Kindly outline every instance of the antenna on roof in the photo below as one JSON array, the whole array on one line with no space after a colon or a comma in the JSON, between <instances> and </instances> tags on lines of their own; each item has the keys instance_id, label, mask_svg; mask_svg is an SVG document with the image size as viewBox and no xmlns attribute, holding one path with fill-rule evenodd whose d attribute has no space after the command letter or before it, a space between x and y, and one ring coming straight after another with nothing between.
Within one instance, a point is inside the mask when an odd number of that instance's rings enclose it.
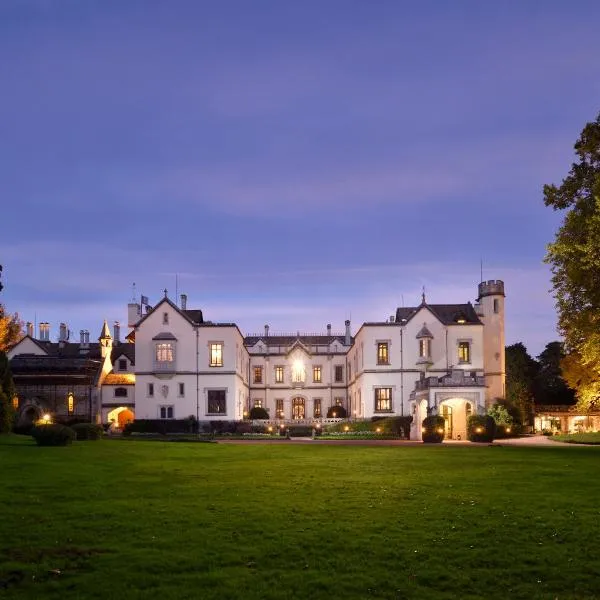
<instances>
[{"instance_id":1,"label":"antenna on roof","mask_svg":"<svg viewBox=\"0 0 600 600\"><path fill-rule=\"evenodd\" d=\"M404 297L402 293L401 296L401 306L404 307Z\"/></svg>"},{"instance_id":2,"label":"antenna on roof","mask_svg":"<svg viewBox=\"0 0 600 600\"><path fill-rule=\"evenodd\" d=\"M133 303L137 303L136 298L136 285L134 281L132 284L132 301Z\"/></svg>"},{"instance_id":3,"label":"antenna on roof","mask_svg":"<svg viewBox=\"0 0 600 600\"><path fill-rule=\"evenodd\" d=\"M480 282L483 282L483 261L481 257L480 260Z\"/></svg>"},{"instance_id":4,"label":"antenna on roof","mask_svg":"<svg viewBox=\"0 0 600 600\"><path fill-rule=\"evenodd\" d=\"M177 305L178 303L178 273L176 273L175 276L175 301Z\"/></svg>"}]
</instances>

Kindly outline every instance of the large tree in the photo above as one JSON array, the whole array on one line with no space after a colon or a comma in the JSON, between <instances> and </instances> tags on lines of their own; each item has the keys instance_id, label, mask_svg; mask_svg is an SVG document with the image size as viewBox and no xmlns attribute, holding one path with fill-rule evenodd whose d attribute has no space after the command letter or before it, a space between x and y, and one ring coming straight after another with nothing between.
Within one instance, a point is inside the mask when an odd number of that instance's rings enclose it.
<instances>
[{"instance_id":1,"label":"large tree","mask_svg":"<svg viewBox=\"0 0 600 600\"><path fill-rule=\"evenodd\" d=\"M5 352L23 337L23 324L16 313L14 314L6 313L4 306L0 303L0 352Z\"/></svg>"},{"instance_id":2,"label":"large tree","mask_svg":"<svg viewBox=\"0 0 600 600\"><path fill-rule=\"evenodd\" d=\"M12 404L12 400L16 392L13 381L8 358L4 352L0 352L0 434L7 433L11 431L14 420L14 410Z\"/></svg>"},{"instance_id":3,"label":"large tree","mask_svg":"<svg viewBox=\"0 0 600 600\"><path fill-rule=\"evenodd\" d=\"M518 343L505 347L506 379L506 404L512 408L520 424L529 424L532 420L535 382L538 370L538 364L529 354L523 343Z\"/></svg>"},{"instance_id":4,"label":"large tree","mask_svg":"<svg viewBox=\"0 0 600 600\"><path fill-rule=\"evenodd\" d=\"M535 400L536 404L556 405L571 405L575 403L575 394L573 389L568 386L563 377L562 372L561 365L566 357L562 342L558 341L554 341L547 344L543 351L537 358L539 369L536 377L535 386Z\"/></svg>"},{"instance_id":5,"label":"large tree","mask_svg":"<svg viewBox=\"0 0 600 600\"><path fill-rule=\"evenodd\" d=\"M564 378L576 391L580 406L588 408L600 401L600 113L595 121L586 125L574 147L578 160L573 164L569 173L560 186L544 185L544 202L555 210L566 211L562 225L557 232L553 243L549 244L545 261L551 265L552 280L558 313L559 329L564 338L567 357L562 363Z\"/></svg>"}]
</instances>

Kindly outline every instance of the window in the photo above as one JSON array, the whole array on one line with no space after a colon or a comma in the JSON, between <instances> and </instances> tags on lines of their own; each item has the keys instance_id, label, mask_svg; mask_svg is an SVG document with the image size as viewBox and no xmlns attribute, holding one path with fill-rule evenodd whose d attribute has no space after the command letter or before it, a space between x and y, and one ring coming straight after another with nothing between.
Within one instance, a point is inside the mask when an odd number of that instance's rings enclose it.
<instances>
[{"instance_id":1,"label":"window","mask_svg":"<svg viewBox=\"0 0 600 600\"><path fill-rule=\"evenodd\" d=\"M313 401L313 417L316 418L320 418L322 415L322 400L319 398L315 398Z\"/></svg>"},{"instance_id":2,"label":"window","mask_svg":"<svg viewBox=\"0 0 600 600\"><path fill-rule=\"evenodd\" d=\"M174 348L172 343L157 343L156 346L156 363L172 363L174 360Z\"/></svg>"},{"instance_id":3,"label":"window","mask_svg":"<svg viewBox=\"0 0 600 600\"><path fill-rule=\"evenodd\" d=\"M114 397L126 397L128 396L128 392L127 388L123 387L118 387L114 389Z\"/></svg>"},{"instance_id":4,"label":"window","mask_svg":"<svg viewBox=\"0 0 600 600\"><path fill-rule=\"evenodd\" d=\"M127 369L127 360L125 359L119 359L118 364L118 370L121 371L126 371Z\"/></svg>"},{"instance_id":5,"label":"window","mask_svg":"<svg viewBox=\"0 0 600 600\"><path fill-rule=\"evenodd\" d=\"M377 364L382 365L389 364L388 342L377 342Z\"/></svg>"},{"instance_id":6,"label":"window","mask_svg":"<svg viewBox=\"0 0 600 600\"><path fill-rule=\"evenodd\" d=\"M72 393L69 393L67 397L67 405L68 413L71 414L74 412L74 397Z\"/></svg>"},{"instance_id":7,"label":"window","mask_svg":"<svg viewBox=\"0 0 600 600\"><path fill-rule=\"evenodd\" d=\"M350 361L347 365L348 379L351 380L352 376L351 364Z\"/></svg>"},{"instance_id":8,"label":"window","mask_svg":"<svg viewBox=\"0 0 600 600\"><path fill-rule=\"evenodd\" d=\"M334 373L335 382L343 382L343 366L341 365L336 365L335 368L335 375Z\"/></svg>"},{"instance_id":9,"label":"window","mask_svg":"<svg viewBox=\"0 0 600 600\"><path fill-rule=\"evenodd\" d=\"M423 338L419 339L419 356L422 358L429 358L430 356L430 339L428 338Z\"/></svg>"},{"instance_id":10,"label":"window","mask_svg":"<svg viewBox=\"0 0 600 600\"><path fill-rule=\"evenodd\" d=\"M262 383L263 377L263 370L262 366L257 366L255 367L254 368L254 383Z\"/></svg>"},{"instance_id":11,"label":"window","mask_svg":"<svg viewBox=\"0 0 600 600\"><path fill-rule=\"evenodd\" d=\"M313 366L313 382L317 383L321 383L321 379L322 371L321 366Z\"/></svg>"},{"instance_id":12,"label":"window","mask_svg":"<svg viewBox=\"0 0 600 600\"><path fill-rule=\"evenodd\" d=\"M174 407L171 405L167 406L160 406L159 409L160 419L173 419L174 417Z\"/></svg>"},{"instance_id":13,"label":"window","mask_svg":"<svg viewBox=\"0 0 600 600\"><path fill-rule=\"evenodd\" d=\"M343 406L344 402L342 397L336 397L334 401L334 405L337 406Z\"/></svg>"},{"instance_id":14,"label":"window","mask_svg":"<svg viewBox=\"0 0 600 600\"><path fill-rule=\"evenodd\" d=\"M210 367L218 367L223 366L223 344L220 342L209 343L210 355Z\"/></svg>"},{"instance_id":15,"label":"window","mask_svg":"<svg viewBox=\"0 0 600 600\"><path fill-rule=\"evenodd\" d=\"M207 413L217 415L224 414L227 412L226 403L226 390L208 390L207 394L208 404L207 409Z\"/></svg>"},{"instance_id":16,"label":"window","mask_svg":"<svg viewBox=\"0 0 600 600\"><path fill-rule=\"evenodd\" d=\"M292 372L292 381L295 383L303 383L305 379L305 369L304 365L301 360L296 360L293 365Z\"/></svg>"},{"instance_id":17,"label":"window","mask_svg":"<svg viewBox=\"0 0 600 600\"><path fill-rule=\"evenodd\" d=\"M498 314L500 310L500 304L499 299L494 299L493 304L493 310L495 314Z\"/></svg>"},{"instance_id":18,"label":"window","mask_svg":"<svg viewBox=\"0 0 600 600\"><path fill-rule=\"evenodd\" d=\"M284 418L284 416L283 399L276 399L276 418Z\"/></svg>"},{"instance_id":19,"label":"window","mask_svg":"<svg viewBox=\"0 0 600 600\"><path fill-rule=\"evenodd\" d=\"M284 367L282 366L276 366L275 369L275 383L283 383L284 381Z\"/></svg>"},{"instance_id":20,"label":"window","mask_svg":"<svg viewBox=\"0 0 600 600\"><path fill-rule=\"evenodd\" d=\"M148 383L147 386L147 396L149 397L153 397L154 395L154 384L152 383Z\"/></svg>"},{"instance_id":21,"label":"window","mask_svg":"<svg viewBox=\"0 0 600 600\"><path fill-rule=\"evenodd\" d=\"M164 312L163 315L163 321L162 321L164 325L170 324L169 323L169 314L166 312Z\"/></svg>"},{"instance_id":22,"label":"window","mask_svg":"<svg viewBox=\"0 0 600 600\"><path fill-rule=\"evenodd\" d=\"M374 412L392 412L392 388L375 388L375 405Z\"/></svg>"},{"instance_id":23,"label":"window","mask_svg":"<svg viewBox=\"0 0 600 600\"><path fill-rule=\"evenodd\" d=\"M261 408L263 407L263 403L262 399L254 399L254 407L257 408Z\"/></svg>"},{"instance_id":24,"label":"window","mask_svg":"<svg viewBox=\"0 0 600 600\"><path fill-rule=\"evenodd\" d=\"M461 341L458 345L458 359L459 363L471 363L470 356L470 342L466 341Z\"/></svg>"},{"instance_id":25,"label":"window","mask_svg":"<svg viewBox=\"0 0 600 600\"><path fill-rule=\"evenodd\" d=\"M178 393L179 397L183 397L185 394L185 386L183 382L179 382L181 383L178 383Z\"/></svg>"},{"instance_id":26,"label":"window","mask_svg":"<svg viewBox=\"0 0 600 600\"><path fill-rule=\"evenodd\" d=\"M18 410L19 405L19 401L18 396L14 395L12 399L12 405L14 410Z\"/></svg>"}]
</instances>

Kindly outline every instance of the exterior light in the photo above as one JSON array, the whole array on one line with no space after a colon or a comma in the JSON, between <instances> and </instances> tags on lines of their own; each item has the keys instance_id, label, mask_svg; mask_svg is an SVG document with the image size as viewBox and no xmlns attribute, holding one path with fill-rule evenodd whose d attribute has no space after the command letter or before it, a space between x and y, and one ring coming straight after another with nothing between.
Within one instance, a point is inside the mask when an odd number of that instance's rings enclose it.
<instances>
[{"instance_id":1,"label":"exterior light","mask_svg":"<svg viewBox=\"0 0 600 600\"><path fill-rule=\"evenodd\" d=\"M426 433L427 431L428 430L424 427L422 427L421 431L423 432L421 433Z\"/></svg>"},{"instance_id":2,"label":"exterior light","mask_svg":"<svg viewBox=\"0 0 600 600\"><path fill-rule=\"evenodd\" d=\"M336 418L337 414L335 411L332 413L333 418Z\"/></svg>"},{"instance_id":3,"label":"exterior light","mask_svg":"<svg viewBox=\"0 0 600 600\"><path fill-rule=\"evenodd\" d=\"M381 432L381 428L379 427L376 428L376 433L380 433Z\"/></svg>"},{"instance_id":4,"label":"exterior light","mask_svg":"<svg viewBox=\"0 0 600 600\"><path fill-rule=\"evenodd\" d=\"M349 431L349 426L346 425L344 428L344 431L347 431L345 432Z\"/></svg>"},{"instance_id":5,"label":"exterior light","mask_svg":"<svg viewBox=\"0 0 600 600\"><path fill-rule=\"evenodd\" d=\"M273 429L270 425L268 428L268 432L272 432Z\"/></svg>"},{"instance_id":6,"label":"exterior light","mask_svg":"<svg viewBox=\"0 0 600 600\"><path fill-rule=\"evenodd\" d=\"M51 422L51 415L47 413L42 416L42 421L47 424Z\"/></svg>"},{"instance_id":7,"label":"exterior light","mask_svg":"<svg viewBox=\"0 0 600 600\"><path fill-rule=\"evenodd\" d=\"M511 428L510 427L506 427L505 431L507 432L505 433L509 433L511 432Z\"/></svg>"},{"instance_id":8,"label":"exterior light","mask_svg":"<svg viewBox=\"0 0 600 600\"><path fill-rule=\"evenodd\" d=\"M317 428L315 429L320 429L321 427L320 423L317 423L315 427Z\"/></svg>"},{"instance_id":9,"label":"exterior light","mask_svg":"<svg viewBox=\"0 0 600 600\"><path fill-rule=\"evenodd\" d=\"M437 432L441 434L444 433L444 429L442 428L438 428Z\"/></svg>"},{"instance_id":10,"label":"exterior light","mask_svg":"<svg viewBox=\"0 0 600 600\"><path fill-rule=\"evenodd\" d=\"M476 433L481 433L483 432L483 428L481 427L477 427L475 430Z\"/></svg>"},{"instance_id":11,"label":"exterior light","mask_svg":"<svg viewBox=\"0 0 600 600\"><path fill-rule=\"evenodd\" d=\"M285 427L284 424L281 424L280 427L282 429Z\"/></svg>"}]
</instances>

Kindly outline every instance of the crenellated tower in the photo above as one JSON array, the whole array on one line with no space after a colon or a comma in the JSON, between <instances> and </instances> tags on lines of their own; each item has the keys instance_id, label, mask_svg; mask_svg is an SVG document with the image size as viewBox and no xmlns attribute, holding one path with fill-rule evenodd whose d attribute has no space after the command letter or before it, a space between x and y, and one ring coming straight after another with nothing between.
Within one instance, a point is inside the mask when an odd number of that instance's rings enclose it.
<instances>
[{"instance_id":1,"label":"crenellated tower","mask_svg":"<svg viewBox=\"0 0 600 600\"><path fill-rule=\"evenodd\" d=\"M496 398L505 398L505 380L506 376L505 361L505 301L504 282L500 280L489 280L479 283L476 310L479 317L484 324L483 343L484 372L486 383L486 406L491 406Z\"/></svg>"}]
</instances>

